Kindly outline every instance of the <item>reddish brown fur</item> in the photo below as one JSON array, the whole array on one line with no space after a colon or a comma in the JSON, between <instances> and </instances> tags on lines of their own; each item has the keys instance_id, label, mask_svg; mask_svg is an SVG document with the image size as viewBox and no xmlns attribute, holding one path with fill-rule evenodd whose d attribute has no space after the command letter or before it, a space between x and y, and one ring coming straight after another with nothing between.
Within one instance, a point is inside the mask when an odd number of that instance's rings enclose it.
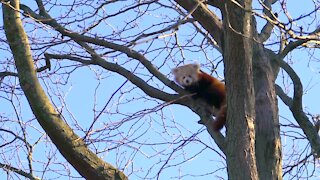
<instances>
[{"instance_id":1,"label":"reddish brown fur","mask_svg":"<svg viewBox=\"0 0 320 180\"><path fill-rule=\"evenodd\" d=\"M217 131L221 130L226 123L226 119L227 107L225 104L223 107L221 107L218 113L214 122L212 123L213 127L214 130Z\"/></svg>"},{"instance_id":2,"label":"reddish brown fur","mask_svg":"<svg viewBox=\"0 0 320 180\"><path fill-rule=\"evenodd\" d=\"M196 93L193 98L200 98L206 101L209 105L217 110L214 114L216 118L212 125L214 130L218 131L221 130L226 123L226 112L227 110L225 85L217 79L206 73L201 71L199 65L195 64L189 64L182 66L178 67L173 70L173 74L175 75L175 79L179 85L183 86L187 90L192 93ZM183 82L185 78L189 78L187 82ZM197 76L194 76L196 72ZM189 80L192 79L192 81Z\"/></svg>"},{"instance_id":3,"label":"reddish brown fur","mask_svg":"<svg viewBox=\"0 0 320 180\"><path fill-rule=\"evenodd\" d=\"M215 108L219 110L214 114L216 117L214 122L212 122L212 126L215 131L217 131L221 130L226 123L226 112L227 114L226 96L225 85L217 79L206 73L201 71L200 70L198 75L199 79L197 87L197 88L193 89L193 92L197 90L198 95L197 96L203 99L210 105L215 107Z\"/></svg>"}]
</instances>

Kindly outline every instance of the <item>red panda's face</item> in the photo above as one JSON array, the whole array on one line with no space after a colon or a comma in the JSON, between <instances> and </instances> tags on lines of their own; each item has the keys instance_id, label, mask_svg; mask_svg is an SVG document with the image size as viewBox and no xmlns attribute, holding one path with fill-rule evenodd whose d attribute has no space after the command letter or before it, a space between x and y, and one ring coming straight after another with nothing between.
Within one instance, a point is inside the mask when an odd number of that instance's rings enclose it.
<instances>
[{"instance_id":1,"label":"red panda's face","mask_svg":"<svg viewBox=\"0 0 320 180\"><path fill-rule=\"evenodd\" d=\"M181 66L176 68L172 70L173 76L174 74L174 79L180 86L187 87L194 84L199 81L199 77L200 69L198 64L186 64L188 65Z\"/></svg>"}]
</instances>

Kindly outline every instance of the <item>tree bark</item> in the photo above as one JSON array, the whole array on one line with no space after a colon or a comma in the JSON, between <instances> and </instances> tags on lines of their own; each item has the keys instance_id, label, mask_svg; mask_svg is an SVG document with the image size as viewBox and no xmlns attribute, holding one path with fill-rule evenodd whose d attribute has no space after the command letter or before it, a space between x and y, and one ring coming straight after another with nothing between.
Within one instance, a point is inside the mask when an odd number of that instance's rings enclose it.
<instances>
[{"instance_id":1,"label":"tree bark","mask_svg":"<svg viewBox=\"0 0 320 180\"><path fill-rule=\"evenodd\" d=\"M235 15L231 18L230 12L236 14L235 10L239 11L240 7L236 5L233 10L230 6L225 7L225 1L208 1L208 3L220 9L224 18L224 28L220 23L222 22L217 20L215 15L212 14L207 7L196 0L186 1L175 0L190 13L193 9L192 15L216 40L220 47L226 46L223 49L225 57L225 63L227 63L226 57L229 53L234 54L229 61L237 61L232 64L233 69L228 72L226 71L226 77L230 72L235 76L239 76L239 80L233 79L227 82L227 88L235 87L234 93L238 93L240 90L234 82L238 82L240 86L244 85L243 78L245 77L241 77L235 72L242 73L246 69L239 69L244 67L238 63L239 59L245 54L240 49L249 53L252 48L253 84L254 82L255 106L256 115L255 122L255 157L256 157L259 179L282 179L282 161L279 123L277 101L274 86L276 77L279 71L279 65L274 63L276 58L275 53L263 47L263 43L256 41L261 39L257 31L255 22L251 22L252 32L246 35L242 32L239 23L244 21L243 15ZM243 47L233 38L242 38L239 36L250 37L253 41L252 47ZM230 98L231 94L229 97L228 107L228 111L237 112L239 108L230 111L231 107L230 103L235 103L234 97ZM230 136L231 127L228 127L228 137L232 142L232 139L242 142L236 134L235 137ZM270 33L272 29L269 24L265 25L269 28ZM232 18L233 25L227 20ZM226 33L225 29L229 29L231 33ZM239 163L230 161L236 166ZM237 125L238 118L233 122ZM233 118L228 118L228 121L233 121ZM224 148L230 145L226 142ZM220 38L225 37L225 42ZM231 37L232 34L239 37ZM207 15L203 16L204 12ZM231 38L228 43L228 38Z\"/></svg>"},{"instance_id":2,"label":"tree bark","mask_svg":"<svg viewBox=\"0 0 320 180\"><path fill-rule=\"evenodd\" d=\"M275 55L274 53L262 47L262 44L254 42L253 64L254 84L256 102L255 100L256 118L255 125L256 135L256 141L255 141L257 165L259 175L259 179L264 180L275 179L282 180L282 161L280 132L277 97L275 90L275 80L278 70L272 68L271 63Z\"/></svg>"},{"instance_id":3,"label":"tree bark","mask_svg":"<svg viewBox=\"0 0 320 180\"><path fill-rule=\"evenodd\" d=\"M227 120L227 166L229 179L258 179L258 175L256 163L255 150L255 130L254 126L255 114L255 98L252 67L252 27L251 0L243 0L237 2L243 7L241 8L233 2L227 1L225 5L225 11L223 15L224 29L225 27L223 52L225 67L225 75L227 94L227 103L228 107Z\"/></svg>"},{"instance_id":4,"label":"tree bark","mask_svg":"<svg viewBox=\"0 0 320 180\"><path fill-rule=\"evenodd\" d=\"M73 131L61 118L58 112L57 113L41 86L37 78L29 43L20 18L20 9L18 0L13 0L8 2L9 4L2 2L3 6L4 27L7 39L13 54L20 84L35 116L42 127L46 132L61 153L66 159L85 179L127 179L127 177L120 171L109 164L104 162L91 151L87 147L80 137L76 135Z\"/></svg>"}]
</instances>

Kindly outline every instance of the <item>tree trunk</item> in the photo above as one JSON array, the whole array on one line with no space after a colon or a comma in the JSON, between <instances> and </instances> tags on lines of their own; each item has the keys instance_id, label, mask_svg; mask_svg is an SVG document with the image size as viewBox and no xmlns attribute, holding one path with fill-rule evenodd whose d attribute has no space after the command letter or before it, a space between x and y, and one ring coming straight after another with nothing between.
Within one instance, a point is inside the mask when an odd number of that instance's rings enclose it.
<instances>
[{"instance_id":1,"label":"tree trunk","mask_svg":"<svg viewBox=\"0 0 320 180\"><path fill-rule=\"evenodd\" d=\"M229 166L228 171L230 179L235 178L244 177L242 173L243 167L239 162L245 162L244 156L239 154L239 147L235 144L229 144L236 140L241 145L246 142L247 149L254 144L252 141L247 142L246 136L242 137L240 132L234 132L238 130L243 130L252 133L255 129L255 150L249 153L255 153L256 165L257 166L259 179L282 179L282 164L281 147L279 127L277 100L274 88L275 78L280 70L278 65L271 65L276 55L271 51L263 47L263 43L257 42L258 38L258 33L256 29L256 25L249 16L253 15L245 14L243 9L231 2L225 6L224 2L215 1L208 2L221 10L223 17L223 27L217 19L208 8L196 0L190 1L185 1L175 0L183 7L190 12L196 7L192 15L215 39L218 45L222 47L225 63L225 72L228 97L228 142L224 145L230 150L226 154ZM254 122L256 126L254 130L250 127L247 129L243 129L247 125L239 123L246 123L251 124L251 120L239 117L241 115L240 111L244 111L239 109L239 104L246 104L237 98L249 98L255 97L255 105L252 105L252 109L255 109L256 117ZM244 2L244 0L238 3L243 6L246 2L246 10L250 10L251 5L251 1ZM252 91L252 84L251 79L253 75L254 93L248 92L247 97L242 94L245 90ZM239 155L238 159L230 157ZM224 33L224 41L220 39ZM249 138L254 138L254 136L249 135ZM234 166L233 170L230 166ZM253 44L251 45L250 38ZM232 127L237 125L237 128ZM247 163L251 162L248 159ZM251 63L251 56L253 57Z\"/></svg>"},{"instance_id":2,"label":"tree trunk","mask_svg":"<svg viewBox=\"0 0 320 180\"><path fill-rule=\"evenodd\" d=\"M275 78L278 71L277 69L272 69L271 62L275 55L274 53L264 48L263 48L262 44L255 43L254 48L253 62L254 82L255 95L256 99L255 103L256 107L256 146L256 152L257 166L260 180L282 179L282 161L281 148L280 131L278 110L277 97L275 91Z\"/></svg>"},{"instance_id":3,"label":"tree trunk","mask_svg":"<svg viewBox=\"0 0 320 180\"><path fill-rule=\"evenodd\" d=\"M36 76L36 71L34 66L30 48L27 36L23 28L20 16L19 0L11 0L9 6L3 2L3 6L4 27L7 39L14 57L15 63L18 73L20 84L25 95L37 120L59 150L60 152L66 159L81 175L87 179L127 179L127 177L120 171L98 158L97 155L88 149L80 137L76 135L73 131L60 117L58 112L56 112L42 88Z\"/></svg>"},{"instance_id":4,"label":"tree trunk","mask_svg":"<svg viewBox=\"0 0 320 180\"><path fill-rule=\"evenodd\" d=\"M251 26L252 16L250 12L251 8L251 0L238 1L247 11L239 7L230 1L226 1L226 7L223 18L225 31L224 36L224 46L223 51L225 66L225 76L227 91L227 96L228 112L227 116L228 120L227 125L227 166L229 179L258 179L255 152L255 130L254 126L255 112L255 104L252 65L252 28Z\"/></svg>"}]
</instances>

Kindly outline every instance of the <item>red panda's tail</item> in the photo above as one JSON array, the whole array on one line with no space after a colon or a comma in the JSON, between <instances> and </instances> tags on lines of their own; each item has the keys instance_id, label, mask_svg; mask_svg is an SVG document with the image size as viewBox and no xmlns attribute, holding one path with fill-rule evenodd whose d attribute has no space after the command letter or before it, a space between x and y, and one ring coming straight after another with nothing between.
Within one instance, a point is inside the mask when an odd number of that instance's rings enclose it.
<instances>
[{"instance_id":1,"label":"red panda's tail","mask_svg":"<svg viewBox=\"0 0 320 180\"><path fill-rule=\"evenodd\" d=\"M226 123L226 118L227 108L226 104L222 106L219 111L214 122L213 123L213 128L216 132L217 131L221 130Z\"/></svg>"}]
</instances>

